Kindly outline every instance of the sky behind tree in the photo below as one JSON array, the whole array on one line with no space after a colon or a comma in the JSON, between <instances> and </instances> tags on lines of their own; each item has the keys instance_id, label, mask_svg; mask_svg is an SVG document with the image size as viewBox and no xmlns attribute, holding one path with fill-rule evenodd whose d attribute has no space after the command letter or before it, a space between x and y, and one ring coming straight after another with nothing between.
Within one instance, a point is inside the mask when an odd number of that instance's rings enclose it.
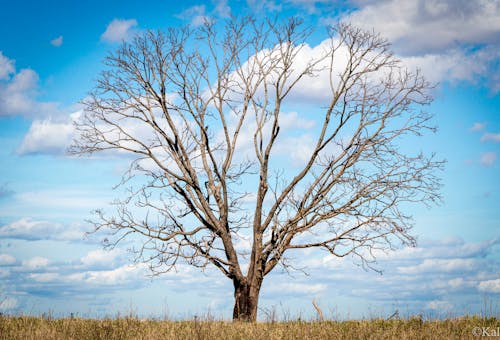
<instances>
[{"instance_id":1,"label":"sky behind tree","mask_svg":"<svg viewBox=\"0 0 500 340\"><path fill-rule=\"evenodd\" d=\"M500 291L499 261L500 225L500 178L498 154L500 150L500 2L489 0L461 1L368 1L221 1L202 2L130 1L125 5L117 1L75 3L56 1L3 4L0 14L0 289L0 311L12 313L42 313L50 310L58 314L77 313L90 316L112 315L133 308L142 315L185 317L210 310L217 315L229 316L232 306L232 284L214 270L202 272L188 266L180 266L179 270L150 280L143 266L131 266L125 246L107 253L100 248L101 233L82 237L91 228L85 221L94 209L108 206L122 189L113 190L127 165L127 159L115 157L76 158L65 153L74 135L72 122L80 116L82 107L79 103L93 86L107 53L119 47L121 43L146 30L185 25L196 26L207 20L223 21L235 16L247 15L283 19L295 14L315 30L308 41L310 54L325 38L325 27L340 20L379 32L393 43L393 52L411 69L420 68L427 79L436 84L433 93L435 100L428 110L433 113L438 132L400 147L434 153L448 161L443 176L443 203L437 207L411 207L419 246L380 255L377 267L384 272L382 276L372 271L365 271L349 258L339 260L319 250L294 253L296 268L306 268L309 277L298 271L288 274L279 270L264 281L260 306L265 310L275 307L293 315L313 315L312 299L316 299L327 313L340 317L385 316L396 310L436 315L482 312L485 300L498 302ZM316 124L298 111L288 116L290 126L301 127L301 132L288 145L302 146L307 144L307 130ZM317 103L321 98L321 83L312 84L297 96L297 102ZM307 148L292 147L281 151L297 162Z\"/></svg>"}]
</instances>

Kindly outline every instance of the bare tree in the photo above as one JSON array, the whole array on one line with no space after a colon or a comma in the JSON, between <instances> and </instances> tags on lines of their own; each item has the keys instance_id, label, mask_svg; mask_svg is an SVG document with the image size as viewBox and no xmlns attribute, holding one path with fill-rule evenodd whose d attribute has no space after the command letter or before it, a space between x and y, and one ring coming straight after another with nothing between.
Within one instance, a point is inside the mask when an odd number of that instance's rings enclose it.
<instances>
[{"instance_id":1,"label":"bare tree","mask_svg":"<svg viewBox=\"0 0 500 340\"><path fill-rule=\"evenodd\" d=\"M306 42L310 33L296 18L283 23L245 19L229 21L222 27L208 22L200 28L171 29L165 32L146 32L106 57L104 70L86 101L84 114L76 124L78 135L69 151L75 154L90 154L109 150L132 156L121 184L130 183L129 195L117 203L117 211L110 217L99 209L94 224L96 230L105 229L113 233L106 245L112 247L124 239L137 241L136 260L146 262L155 275L170 270L183 263L202 268L212 264L233 282L235 299L233 319L249 321L256 320L259 294L264 277L280 264L287 268L292 265L284 255L294 249L321 247L337 257L353 256L369 267L378 251L402 245L413 245L411 217L403 213L405 203L422 202L426 204L438 199L439 179L434 175L443 163L422 154L413 155L401 148L400 139L420 135L424 130L434 130L428 123L431 116L421 109L430 103L429 85L418 72L410 72L390 52L388 42L377 35L343 23L328 29L328 38L312 52ZM281 150L293 134L286 127L286 113L296 107L305 108L301 116L317 122L306 132L315 138L302 155L302 163L287 164ZM307 107L300 100L301 96L316 97ZM250 248L242 246L245 235L251 240Z\"/></svg>"}]
</instances>

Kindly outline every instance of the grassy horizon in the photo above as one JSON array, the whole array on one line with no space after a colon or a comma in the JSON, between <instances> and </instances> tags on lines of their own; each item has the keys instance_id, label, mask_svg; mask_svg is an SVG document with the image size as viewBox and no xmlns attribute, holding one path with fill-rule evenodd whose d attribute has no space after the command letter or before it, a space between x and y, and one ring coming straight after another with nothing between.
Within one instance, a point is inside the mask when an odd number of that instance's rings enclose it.
<instances>
[{"instance_id":1,"label":"grassy horizon","mask_svg":"<svg viewBox=\"0 0 500 340\"><path fill-rule=\"evenodd\" d=\"M180 321L149 319L142 319L132 316L98 319L87 319L76 317L69 317L57 319L47 316L43 317L29 316L11 316L1 315L0 320L0 339L163 339L356 339L472 339L481 336L499 336L500 320L496 317L468 316L438 320L434 319L424 319L420 315L404 319L375 319L336 321L307 321L297 320L291 321L246 323L205 319L197 319L186 321Z\"/></svg>"}]
</instances>

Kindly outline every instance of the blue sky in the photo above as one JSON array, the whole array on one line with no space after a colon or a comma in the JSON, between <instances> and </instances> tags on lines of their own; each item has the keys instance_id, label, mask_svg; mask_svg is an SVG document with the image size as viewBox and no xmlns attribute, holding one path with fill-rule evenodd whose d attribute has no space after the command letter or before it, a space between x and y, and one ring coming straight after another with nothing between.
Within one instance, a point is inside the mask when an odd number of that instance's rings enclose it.
<instances>
[{"instance_id":1,"label":"blue sky","mask_svg":"<svg viewBox=\"0 0 500 340\"><path fill-rule=\"evenodd\" d=\"M129 1L89 1L78 3L63 1L6 2L0 12L0 235L0 312L37 314L50 311L58 315L73 313L89 316L114 315L131 309L145 316L187 317L210 310L216 316L229 317L232 306L232 283L212 269L203 273L184 265L175 272L151 279L143 266L131 266L125 245L110 252L102 251L99 242L104 235L82 236L90 227L85 222L93 209L108 206L121 192L112 188L119 180L128 160L117 158L73 158L65 154L73 136L72 122L81 108L79 102L92 87L106 53L141 30L183 25L196 26L206 18L225 20L231 15L253 14L259 17L298 15L318 30L307 42L314 47L322 41L324 26L341 19L379 32L392 42L395 54L410 68L419 67L430 81L437 83L430 109L440 130L419 140L418 147L448 160L443 177L443 203L436 207L411 207L419 246L379 256L378 267L385 273L366 272L350 259L337 260L320 251L296 253L297 267L306 267L309 276L294 271L291 276L278 270L265 279L261 298L262 316L274 307L283 314L313 316L312 299L318 301L328 315L335 317L387 316L394 311L440 316L482 312L488 300L499 313L500 281L500 154L500 2L495 0L455 1L450 0L386 1L355 0L351 1L294 0L282 1L233 1L216 0L207 2Z\"/></svg>"}]
</instances>

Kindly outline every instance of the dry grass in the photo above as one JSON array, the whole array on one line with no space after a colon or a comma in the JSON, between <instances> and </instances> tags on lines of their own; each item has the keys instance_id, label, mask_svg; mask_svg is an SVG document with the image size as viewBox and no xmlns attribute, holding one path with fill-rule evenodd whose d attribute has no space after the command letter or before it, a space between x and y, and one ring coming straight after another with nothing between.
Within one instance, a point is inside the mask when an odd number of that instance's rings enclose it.
<instances>
[{"instance_id":1,"label":"dry grass","mask_svg":"<svg viewBox=\"0 0 500 340\"><path fill-rule=\"evenodd\" d=\"M18 316L1 316L0 321L0 339L188 339L349 339L462 339L475 338L473 331L475 327L484 327L490 334L500 328L500 320L496 318L467 317L443 320L431 320L425 321L419 318L412 318L405 320L384 320L336 321L308 322L298 321L267 323L262 322L250 324L219 321L169 321L147 320L143 321L132 317L112 319L86 319L76 318L50 319L38 317Z\"/></svg>"}]
</instances>

